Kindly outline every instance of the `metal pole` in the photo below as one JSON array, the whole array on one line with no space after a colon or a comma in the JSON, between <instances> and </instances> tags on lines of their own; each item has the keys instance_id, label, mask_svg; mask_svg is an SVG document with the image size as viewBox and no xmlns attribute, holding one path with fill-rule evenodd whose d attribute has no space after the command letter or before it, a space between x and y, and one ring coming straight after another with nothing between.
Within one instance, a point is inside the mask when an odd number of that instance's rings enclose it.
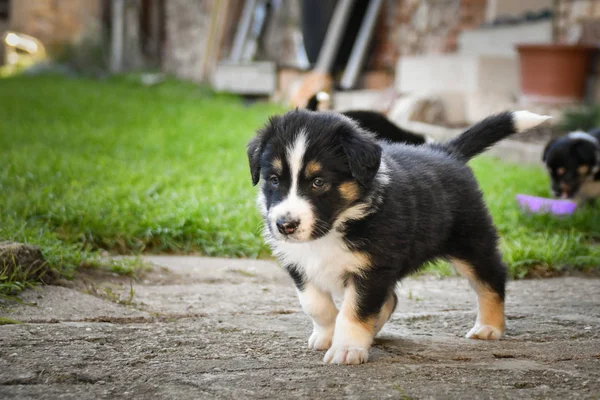
<instances>
[{"instance_id":1,"label":"metal pole","mask_svg":"<svg viewBox=\"0 0 600 400\"><path fill-rule=\"evenodd\" d=\"M124 33L124 20L125 0L112 0L112 14L111 45L111 71L116 74L122 70Z\"/></svg>"},{"instance_id":2,"label":"metal pole","mask_svg":"<svg viewBox=\"0 0 600 400\"><path fill-rule=\"evenodd\" d=\"M244 47L248 33L250 29L256 3L256 0L245 0L244 8L242 12L241 21L235 37L232 49L231 56L231 62L238 63L241 59Z\"/></svg>"},{"instance_id":3,"label":"metal pole","mask_svg":"<svg viewBox=\"0 0 600 400\"><path fill-rule=\"evenodd\" d=\"M151 45L152 57L154 58L158 65L160 65L161 57L161 11L160 0L152 0L150 8L151 20L150 34L151 36Z\"/></svg>"},{"instance_id":4,"label":"metal pole","mask_svg":"<svg viewBox=\"0 0 600 400\"><path fill-rule=\"evenodd\" d=\"M324 42L321 48L317 62L314 71L322 73L329 73L336 56L342 38L353 6L354 0L340 0L334 12L327 31Z\"/></svg>"},{"instance_id":5,"label":"metal pole","mask_svg":"<svg viewBox=\"0 0 600 400\"><path fill-rule=\"evenodd\" d=\"M355 42L348 62L340 83L340 86L344 89L350 89L354 87L364 61L364 57L373 33L375 24L383 1L381 0L371 0L369 4L360 29L359 33Z\"/></svg>"}]
</instances>

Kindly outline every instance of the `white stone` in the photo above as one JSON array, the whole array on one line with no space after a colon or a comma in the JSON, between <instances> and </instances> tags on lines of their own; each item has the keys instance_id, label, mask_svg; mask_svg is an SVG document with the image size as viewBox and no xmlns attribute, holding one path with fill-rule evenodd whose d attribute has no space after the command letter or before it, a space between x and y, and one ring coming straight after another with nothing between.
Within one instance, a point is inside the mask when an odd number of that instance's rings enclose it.
<instances>
[{"instance_id":1,"label":"white stone","mask_svg":"<svg viewBox=\"0 0 600 400\"><path fill-rule=\"evenodd\" d=\"M430 56L407 56L401 57L398 63L396 74L396 90L403 95L419 95L436 96L443 101L446 111L447 122L454 124L464 122L472 123L488 115L491 111L496 112L512 108L518 98L519 88L519 65L516 59L508 57L461 55L434 55Z\"/></svg>"},{"instance_id":2,"label":"white stone","mask_svg":"<svg viewBox=\"0 0 600 400\"><path fill-rule=\"evenodd\" d=\"M276 67L273 62L253 62L246 64L230 64L224 63L218 65L212 77L211 82L214 89L218 91L223 91L241 94L248 94L261 95L259 94L271 95L275 93L276 89L277 76Z\"/></svg>"},{"instance_id":3,"label":"white stone","mask_svg":"<svg viewBox=\"0 0 600 400\"><path fill-rule=\"evenodd\" d=\"M552 42L552 25L551 21L541 21L514 25L483 28L474 30L469 30L462 32L458 39L459 54L470 55L502 56L516 58L518 55L516 45L522 42L543 44Z\"/></svg>"}]
</instances>

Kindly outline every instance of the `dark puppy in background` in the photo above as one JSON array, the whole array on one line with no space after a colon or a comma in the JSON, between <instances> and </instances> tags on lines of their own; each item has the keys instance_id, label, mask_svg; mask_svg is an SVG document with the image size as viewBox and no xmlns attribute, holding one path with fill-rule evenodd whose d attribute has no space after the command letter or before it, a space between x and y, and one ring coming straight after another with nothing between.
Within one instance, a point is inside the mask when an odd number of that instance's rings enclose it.
<instances>
[{"instance_id":1,"label":"dark puppy in background","mask_svg":"<svg viewBox=\"0 0 600 400\"><path fill-rule=\"evenodd\" d=\"M297 110L272 118L248 145L248 155L253 185L260 184L257 202L265 224L264 235L279 260L293 278L303 310L312 318L314 328L307 345L315 350L327 350L324 363L355 364L367 361L371 342L395 309L397 300L394 290L397 282L429 261L439 258L451 260L459 271L469 279L478 297L478 311L475 325L465 336L478 339L499 339L505 330L504 303L506 270L497 247L498 237L480 190L471 170L466 164L468 160L509 135L537 126L548 118L525 111L503 113L483 120L446 144L409 145L379 141L352 119L338 113ZM339 312L332 296L343 296Z\"/></svg>"},{"instance_id":2,"label":"dark puppy in background","mask_svg":"<svg viewBox=\"0 0 600 400\"><path fill-rule=\"evenodd\" d=\"M579 202L592 200L600 196L600 129L596 129L589 132L577 131L551 141L546 146L543 153L543 160L550 175L552 192L557 197L568 199L573 199Z\"/></svg>"},{"instance_id":3,"label":"dark puppy in background","mask_svg":"<svg viewBox=\"0 0 600 400\"><path fill-rule=\"evenodd\" d=\"M421 145L427 142L427 139L422 135L407 131L399 127L393 123L384 115L378 112L362 110L343 111L342 114L352 119L358 123L360 127L375 134L377 138L399 143L403 143L415 145ZM323 102L329 102L330 96L325 92L318 92L310 98L305 109L312 111L319 111L319 105Z\"/></svg>"}]
</instances>

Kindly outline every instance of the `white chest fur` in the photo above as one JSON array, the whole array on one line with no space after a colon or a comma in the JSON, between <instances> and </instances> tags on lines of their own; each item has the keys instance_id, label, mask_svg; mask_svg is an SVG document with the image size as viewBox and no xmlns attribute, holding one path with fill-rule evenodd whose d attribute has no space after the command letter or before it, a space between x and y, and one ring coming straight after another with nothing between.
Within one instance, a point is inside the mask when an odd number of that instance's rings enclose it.
<instances>
[{"instance_id":1,"label":"white chest fur","mask_svg":"<svg viewBox=\"0 0 600 400\"><path fill-rule=\"evenodd\" d=\"M324 290L334 294L341 294L343 290L343 283L344 275L349 272L359 273L364 263L364 257L350 251L338 233L332 232L324 237L314 241L298 243L277 241L271 243L274 253L283 265L296 265L306 276L309 281Z\"/></svg>"}]
</instances>

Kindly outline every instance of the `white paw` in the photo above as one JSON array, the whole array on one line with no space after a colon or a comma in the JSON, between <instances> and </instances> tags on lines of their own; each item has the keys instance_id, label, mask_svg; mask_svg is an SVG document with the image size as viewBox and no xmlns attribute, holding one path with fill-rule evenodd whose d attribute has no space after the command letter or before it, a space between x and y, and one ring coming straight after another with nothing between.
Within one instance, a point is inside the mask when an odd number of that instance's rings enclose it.
<instances>
[{"instance_id":1,"label":"white paw","mask_svg":"<svg viewBox=\"0 0 600 400\"><path fill-rule=\"evenodd\" d=\"M329 331L320 331L314 330L309 338L308 343L308 348L316 350L328 350L331 346L333 334L333 330Z\"/></svg>"},{"instance_id":2,"label":"white paw","mask_svg":"<svg viewBox=\"0 0 600 400\"><path fill-rule=\"evenodd\" d=\"M366 362L368 359L369 354L368 349L358 347L338 346L334 346L329 349L326 354L323 360L324 364L360 364Z\"/></svg>"},{"instance_id":3,"label":"white paw","mask_svg":"<svg viewBox=\"0 0 600 400\"><path fill-rule=\"evenodd\" d=\"M503 334L502 330L499 329L490 325L481 325L477 324L466 334L466 338L472 339L491 340L497 340L501 338Z\"/></svg>"}]
</instances>

